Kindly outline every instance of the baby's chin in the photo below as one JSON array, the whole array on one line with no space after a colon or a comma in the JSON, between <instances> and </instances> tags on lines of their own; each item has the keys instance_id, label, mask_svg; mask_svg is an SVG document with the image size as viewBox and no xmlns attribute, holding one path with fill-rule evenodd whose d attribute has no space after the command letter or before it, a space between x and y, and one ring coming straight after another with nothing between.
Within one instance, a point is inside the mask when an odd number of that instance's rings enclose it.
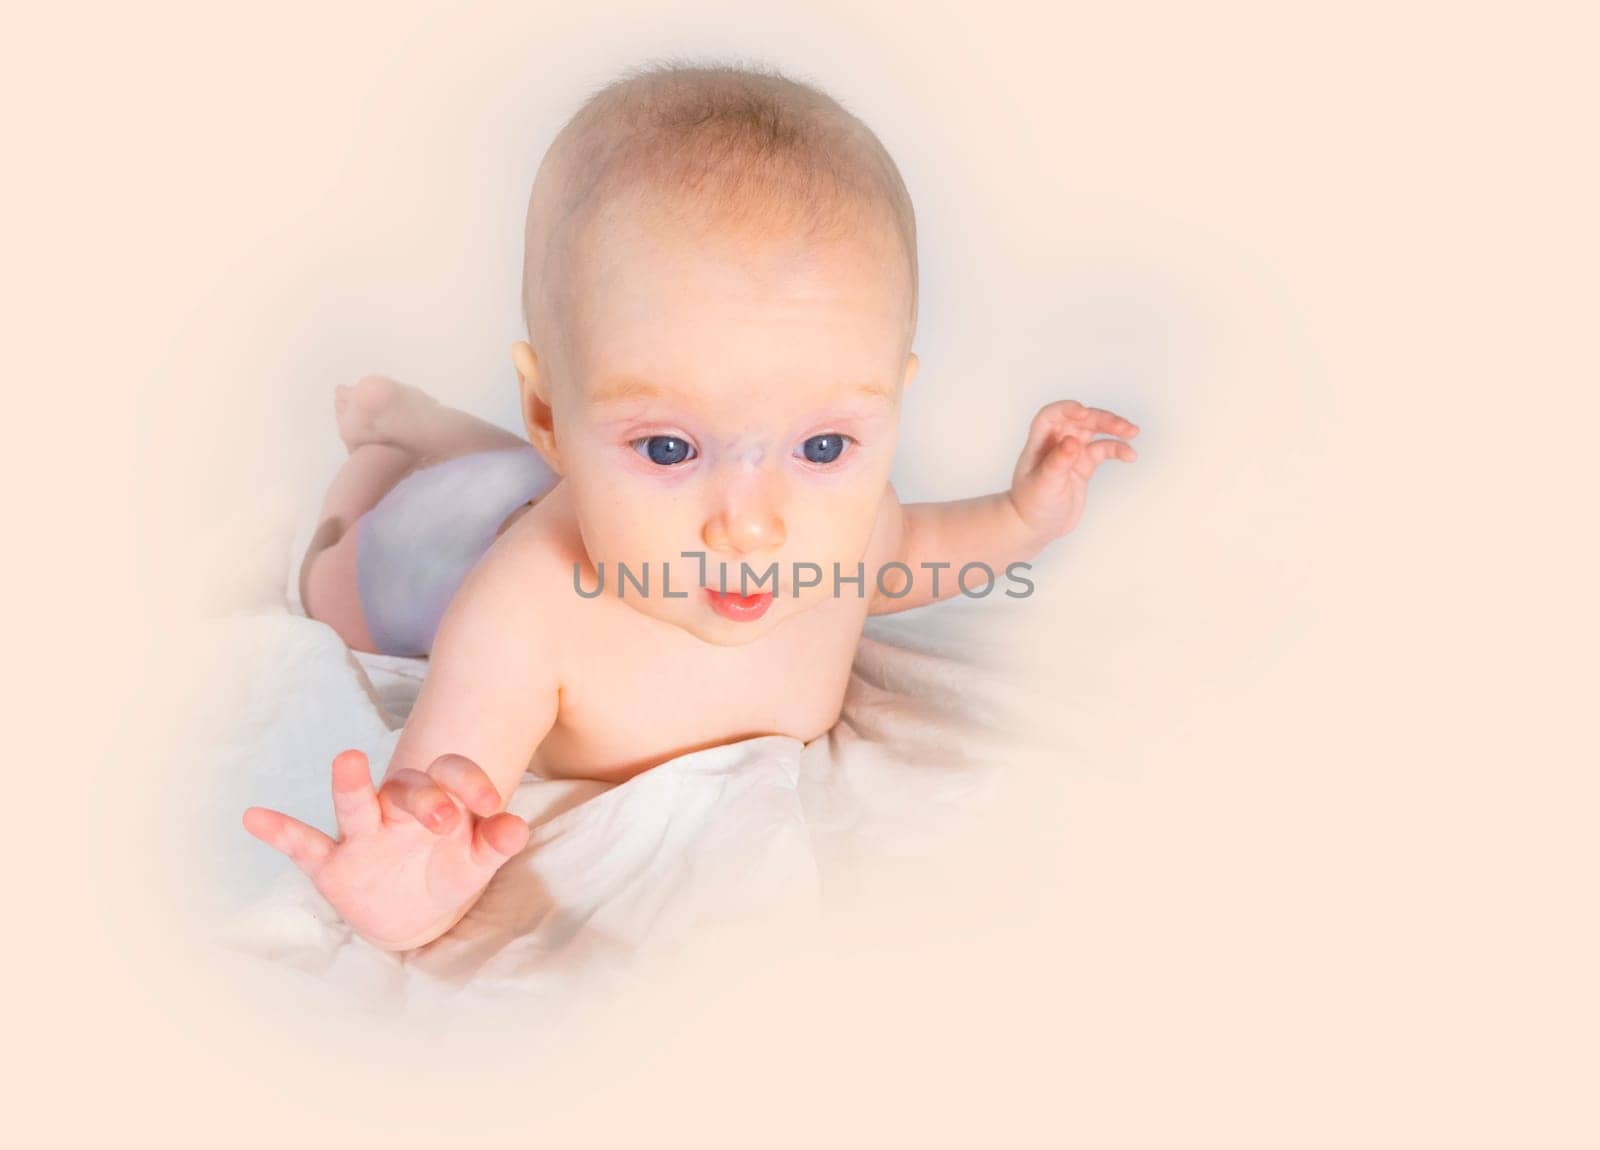
<instances>
[{"instance_id":1,"label":"baby's chin","mask_svg":"<svg viewBox=\"0 0 1600 1150\"><path fill-rule=\"evenodd\" d=\"M643 602L636 600L626 600L633 609L676 627L696 638L713 645L727 647L746 646L770 634L785 623L814 609L823 600L807 596L774 599L768 609L760 618L752 620L733 620L720 615L701 599L682 601L696 605L686 610L683 606L669 613L659 613L647 610Z\"/></svg>"}]
</instances>

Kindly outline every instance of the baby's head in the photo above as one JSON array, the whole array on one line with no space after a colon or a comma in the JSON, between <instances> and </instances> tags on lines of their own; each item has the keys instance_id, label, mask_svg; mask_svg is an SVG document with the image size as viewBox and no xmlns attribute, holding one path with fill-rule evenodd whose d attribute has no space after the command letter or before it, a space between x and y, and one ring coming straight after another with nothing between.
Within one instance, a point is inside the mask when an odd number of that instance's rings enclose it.
<instances>
[{"instance_id":1,"label":"baby's head","mask_svg":"<svg viewBox=\"0 0 1600 1150\"><path fill-rule=\"evenodd\" d=\"M845 579L855 576L887 488L897 434L900 394L915 373L916 247L913 209L895 164L869 129L824 93L773 73L736 68L666 66L631 73L593 96L559 134L541 165L529 204L523 297L530 342L514 346L527 433L570 488L586 552L605 571L606 595L615 595L617 563L651 574L648 597L628 585L624 599L637 609L716 644L745 644L835 593L834 564ZM719 584L719 564L727 564L729 589L738 593L741 562L759 574L778 564L777 595L758 621L737 621L715 611L701 587ZM795 563L822 568L821 583L796 594ZM668 567L673 597L662 595L661 576Z\"/></svg>"}]
</instances>

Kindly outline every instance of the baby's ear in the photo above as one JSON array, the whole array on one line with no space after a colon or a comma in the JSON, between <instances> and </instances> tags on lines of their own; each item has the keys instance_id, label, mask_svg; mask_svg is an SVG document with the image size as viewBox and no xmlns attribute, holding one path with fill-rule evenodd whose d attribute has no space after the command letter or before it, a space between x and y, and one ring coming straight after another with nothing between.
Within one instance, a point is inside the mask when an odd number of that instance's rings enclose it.
<instances>
[{"instance_id":1,"label":"baby's ear","mask_svg":"<svg viewBox=\"0 0 1600 1150\"><path fill-rule=\"evenodd\" d=\"M549 402L548 384L542 373L537 355L531 345L523 340L512 344L511 355L519 378L520 404L526 433L531 443L557 473L564 474L556 447L552 408Z\"/></svg>"},{"instance_id":2,"label":"baby's ear","mask_svg":"<svg viewBox=\"0 0 1600 1150\"><path fill-rule=\"evenodd\" d=\"M910 385L920 366L920 359L914 352L908 355L902 381L902 391Z\"/></svg>"}]
</instances>

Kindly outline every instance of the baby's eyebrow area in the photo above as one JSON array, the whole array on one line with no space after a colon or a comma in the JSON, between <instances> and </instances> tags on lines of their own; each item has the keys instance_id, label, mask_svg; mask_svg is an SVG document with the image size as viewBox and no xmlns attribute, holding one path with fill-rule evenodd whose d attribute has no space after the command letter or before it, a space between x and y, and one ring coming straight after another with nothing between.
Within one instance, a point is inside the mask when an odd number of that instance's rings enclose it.
<instances>
[{"instance_id":1,"label":"baby's eyebrow area","mask_svg":"<svg viewBox=\"0 0 1600 1150\"><path fill-rule=\"evenodd\" d=\"M607 380L596 386L588 398L591 406L610 406L650 399L668 399L691 404L692 398L674 389L668 388L634 376L625 376ZM833 402L850 399L893 403L896 397L893 385L874 381L839 384L830 398Z\"/></svg>"}]
</instances>

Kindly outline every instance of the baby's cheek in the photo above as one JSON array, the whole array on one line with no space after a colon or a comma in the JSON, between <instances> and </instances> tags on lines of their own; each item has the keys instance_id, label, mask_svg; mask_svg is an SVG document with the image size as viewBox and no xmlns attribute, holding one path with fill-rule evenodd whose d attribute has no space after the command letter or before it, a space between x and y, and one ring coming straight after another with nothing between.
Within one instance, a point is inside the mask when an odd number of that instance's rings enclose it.
<instances>
[{"instance_id":1,"label":"baby's cheek","mask_svg":"<svg viewBox=\"0 0 1600 1150\"><path fill-rule=\"evenodd\" d=\"M826 507L804 516L802 529L818 549L827 552L830 558L859 557L869 539L877 504L876 500L835 501Z\"/></svg>"},{"instance_id":2,"label":"baby's cheek","mask_svg":"<svg viewBox=\"0 0 1600 1150\"><path fill-rule=\"evenodd\" d=\"M580 510L586 525L586 536L593 536L608 553L636 560L649 559L655 564L677 555L685 538L698 538L686 525L677 522L676 509L670 503L654 506L612 495L599 496Z\"/></svg>"},{"instance_id":3,"label":"baby's cheek","mask_svg":"<svg viewBox=\"0 0 1600 1150\"><path fill-rule=\"evenodd\" d=\"M809 564L821 569L825 584L831 587L837 570L839 579L854 577L858 563L863 562L870 537L871 522L859 517L849 521L835 517L809 526L790 539L794 545L789 550L788 561L799 564ZM807 568L798 578L813 579L816 573ZM817 592L803 590L800 594L809 597Z\"/></svg>"}]
</instances>

